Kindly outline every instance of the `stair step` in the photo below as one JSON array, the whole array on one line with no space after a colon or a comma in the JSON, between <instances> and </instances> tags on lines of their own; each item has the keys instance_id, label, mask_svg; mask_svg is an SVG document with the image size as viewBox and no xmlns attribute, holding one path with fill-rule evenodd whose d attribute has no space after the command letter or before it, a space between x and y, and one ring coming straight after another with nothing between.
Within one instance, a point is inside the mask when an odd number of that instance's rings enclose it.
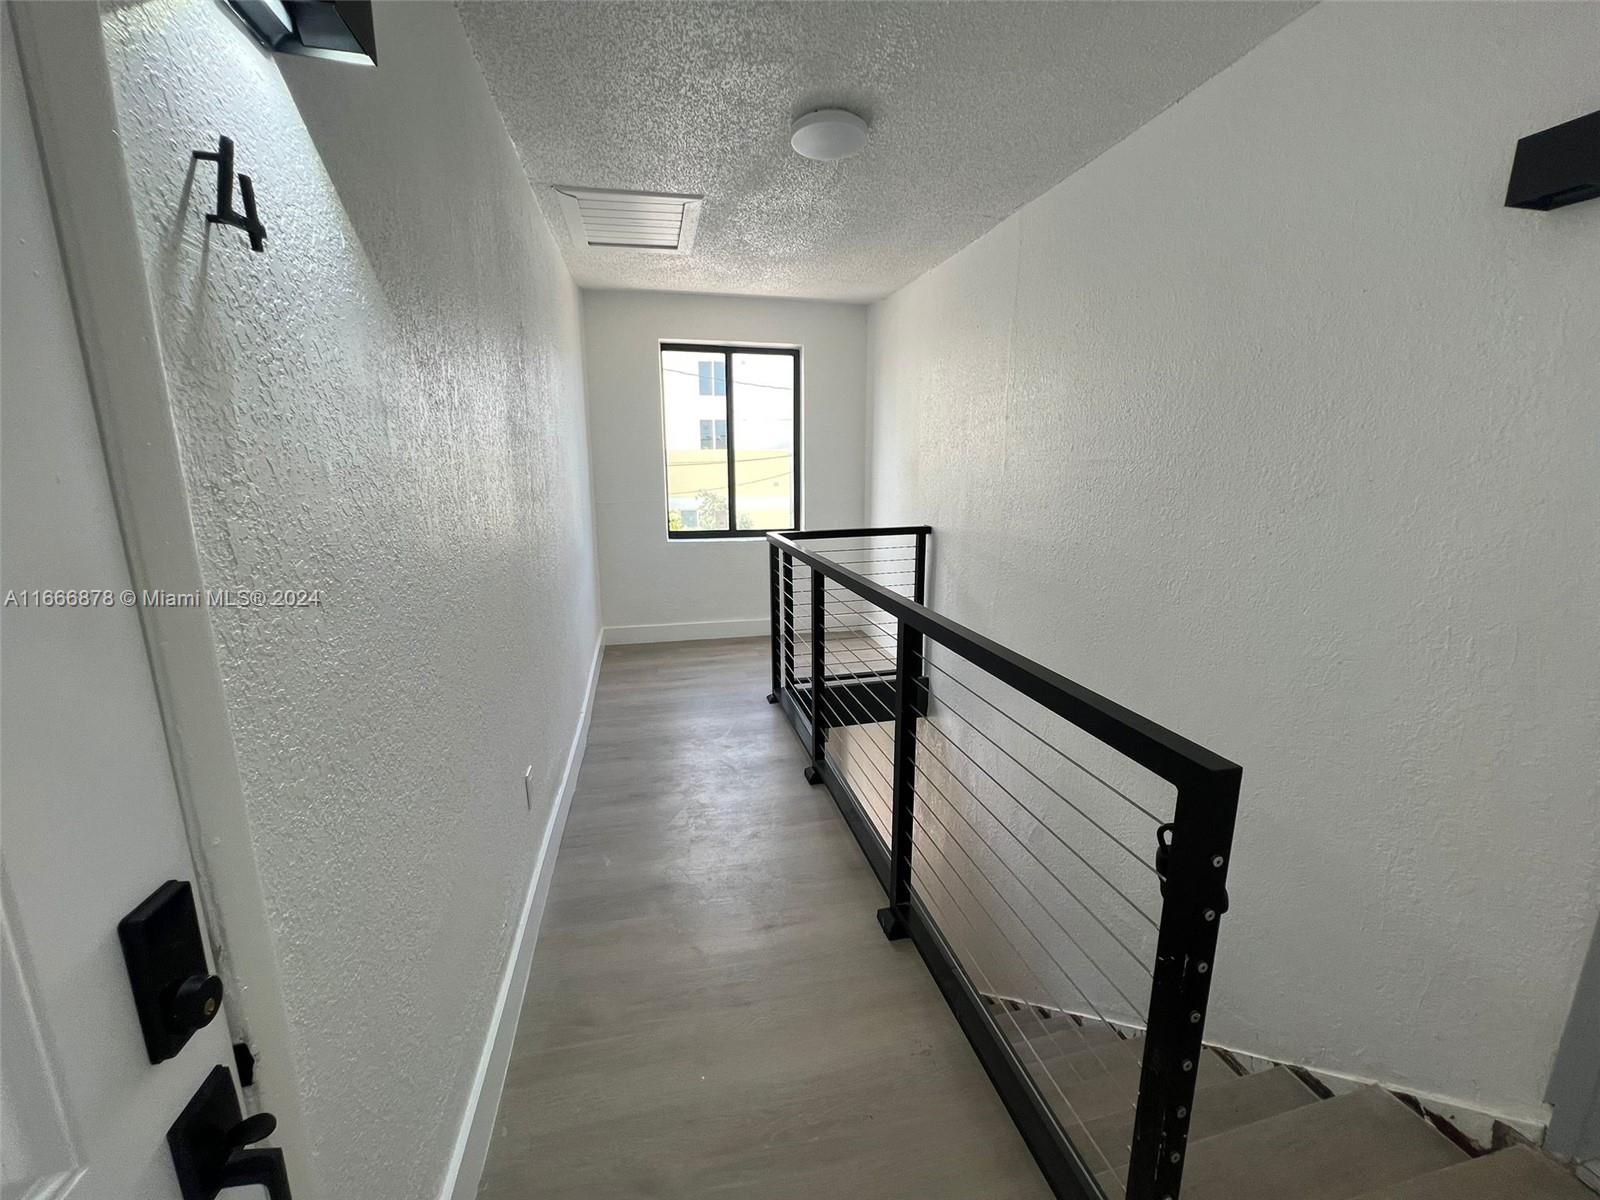
<instances>
[{"instance_id":1,"label":"stair step","mask_svg":"<svg viewBox=\"0 0 1600 1200\"><path fill-rule=\"evenodd\" d=\"M1000 1024L1012 1041L1024 1039L1032 1040L1041 1036L1060 1036L1070 1032L1091 1043L1110 1042L1125 1040L1112 1027L1097 1021L1089 1021L1081 1024L1066 1016L1033 1019L1021 1013L1016 1013L1016 1023L1002 1018Z\"/></svg>"},{"instance_id":2,"label":"stair step","mask_svg":"<svg viewBox=\"0 0 1600 1200\"><path fill-rule=\"evenodd\" d=\"M1343 1096L1302 1107L1217 1135L1190 1142L1183 1177L1182 1200L1238 1200L1242 1197L1271 1197L1275 1200L1354 1200L1364 1194L1461 1163L1468 1157L1404 1104L1381 1089L1369 1087Z\"/></svg>"},{"instance_id":3,"label":"stair step","mask_svg":"<svg viewBox=\"0 0 1600 1200\"><path fill-rule=\"evenodd\" d=\"M1279 1066L1263 1072L1226 1079L1201 1091L1194 1105L1190 1133L1191 1142L1226 1132L1316 1102L1318 1098L1291 1072ZM1089 1141L1113 1168L1122 1169L1128 1162L1135 1118L1129 1109L1087 1122L1084 1131Z\"/></svg>"},{"instance_id":4,"label":"stair step","mask_svg":"<svg viewBox=\"0 0 1600 1200\"><path fill-rule=\"evenodd\" d=\"M1571 1175L1530 1147L1520 1146L1491 1154L1361 1195L1358 1200L1525 1200L1594 1200L1594 1195Z\"/></svg>"},{"instance_id":5,"label":"stair step","mask_svg":"<svg viewBox=\"0 0 1600 1200\"><path fill-rule=\"evenodd\" d=\"M1046 1072L1059 1079L1090 1079L1130 1064L1142 1063L1146 1042L1141 1039L1115 1040L1087 1045L1074 1045L1069 1041L1038 1048L1038 1057L1024 1051L1021 1056L1025 1066L1036 1072Z\"/></svg>"},{"instance_id":6,"label":"stair step","mask_svg":"<svg viewBox=\"0 0 1600 1200\"><path fill-rule=\"evenodd\" d=\"M1020 1060L1026 1063L1032 1063L1040 1059L1053 1059L1084 1052L1093 1048L1090 1044L1085 1042L1076 1029L1064 1027L1050 1033L1037 1033L1032 1036L1019 1036L1010 1038L1009 1042Z\"/></svg>"},{"instance_id":7,"label":"stair step","mask_svg":"<svg viewBox=\"0 0 1600 1200\"><path fill-rule=\"evenodd\" d=\"M996 1024L1011 1042L1078 1032L1079 1026L1068 1017L1043 1017L1029 1010L1014 1010L1005 1008L996 1010Z\"/></svg>"},{"instance_id":8,"label":"stair step","mask_svg":"<svg viewBox=\"0 0 1600 1200\"><path fill-rule=\"evenodd\" d=\"M1104 1027L1082 1029L1069 1021L1046 1021L1032 1029L1012 1030L1009 1040L1021 1060L1031 1063L1039 1059L1053 1059L1105 1047L1115 1047L1125 1044L1115 1033Z\"/></svg>"},{"instance_id":9,"label":"stair step","mask_svg":"<svg viewBox=\"0 0 1600 1200\"><path fill-rule=\"evenodd\" d=\"M1065 1126L1076 1126L1126 1111L1131 1113L1137 1100L1143 1063L1137 1052L1126 1053L1121 1059L1086 1077L1073 1075L1073 1059L1087 1059L1093 1052L1083 1054L1046 1062L1043 1067L1033 1062L1030 1072L1040 1091ZM1207 1089L1240 1077L1221 1059L1208 1051L1202 1053L1197 1076L1197 1089ZM1127 1042L1124 1046L1141 1047L1143 1042Z\"/></svg>"},{"instance_id":10,"label":"stair step","mask_svg":"<svg viewBox=\"0 0 1600 1200\"><path fill-rule=\"evenodd\" d=\"M1125 1040L1113 1027L1096 1020L1086 1020L1081 1024L1071 1016L1059 1013L1051 1016L1043 1016L1037 1010L1013 1009L1010 1005L988 999L988 1004L999 1028L1011 1042L1036 1041L1042 1037L1056 1037L1075 1032L1087 1045Z\"/></svg>"}]
</instances>

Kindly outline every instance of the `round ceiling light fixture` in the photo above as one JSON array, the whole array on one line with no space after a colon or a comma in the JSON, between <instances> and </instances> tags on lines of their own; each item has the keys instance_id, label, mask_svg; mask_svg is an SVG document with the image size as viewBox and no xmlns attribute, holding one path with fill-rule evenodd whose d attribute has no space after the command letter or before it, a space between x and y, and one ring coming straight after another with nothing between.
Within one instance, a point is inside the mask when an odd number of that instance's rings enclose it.
<instances>
[{"instance_id":1,"label":"round ceiling light fixture","mask_svg":"<svg viewBox=\"0 0 1600 1200\"><path fill-rule=\"evenodd\" d=\"M794 122L791 131L791 146L800 155L815 160L829 162L853 155L863 149L867 141L868 123L858 115L843 109L822 109L805 114Z\"/></svg>"}]
</instances>

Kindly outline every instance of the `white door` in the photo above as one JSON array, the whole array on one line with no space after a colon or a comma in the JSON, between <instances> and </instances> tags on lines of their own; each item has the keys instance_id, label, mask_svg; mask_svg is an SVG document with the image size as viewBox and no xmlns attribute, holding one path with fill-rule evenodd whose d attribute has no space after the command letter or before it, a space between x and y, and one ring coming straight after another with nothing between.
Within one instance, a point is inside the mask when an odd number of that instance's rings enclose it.
<instances>
[{"instance_id":1,"label":"white door","mask_svg":"<svg viewBox=\"0 0 1600 1200\"><path fill-rule=\"evenodd\" d=\"M0 97L0 292L0 593L18 596L0 612L0 962L0 1194L6 1200L177 1200L180 1195L166 1143L166 1131L210 1071L233 1060L224 1017L200 1030L176 1057L154 1066L148 1060L120 947L117 922L165 880L195 877L137 613L122 601L129 577L54 232L8 14L0 13L4 87ZM34 607L34 589L94 589L115 598L109 607ZM226 1190L227 1200L265 1195L258 1187Z\"/></svg>"}]
</instances>

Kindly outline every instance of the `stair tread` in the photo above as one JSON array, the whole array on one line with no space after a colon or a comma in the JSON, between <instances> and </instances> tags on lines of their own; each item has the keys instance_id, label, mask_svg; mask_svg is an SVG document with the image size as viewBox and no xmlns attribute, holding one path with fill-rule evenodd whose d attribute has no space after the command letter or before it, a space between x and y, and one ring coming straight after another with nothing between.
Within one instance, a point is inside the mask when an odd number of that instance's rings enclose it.
<instances>
[{"instance_id":1,"label":"stair tread","mask_svg":"<svg viewBox=\"0 0 1600 1200\"><path fill-rule=\"evenodd\" d=\"M1523 1200L1594 1200L1593 1193L1571 1175L1530 1147L1519 1146L1494 1153L1362 1194L1356 1200Z\"/></svg>"},{"instance_id":2,"label":"stair tread","mask_svg":"<svg viewBox=\"0 0 1600 1200\"><path fill-rule=\"evenodd\" d=\"M1129 1044L1108 1031L1108 1037L1092 1033L1068 1023L1062 1023L1055 1029L1043 1028L1018 1034L1013 1031L1008 1040L1020 1057L1031 1062L1036 1058L1049 1059L1060 1058L1104 1047L1112 1047Z\"/></svg>"},{"instance_id":3,"label":"stair tread","mask_svg":"<svg viewBox=\"0 0 1600 1200\"><path fill-rule=\"evenodd\" d=\"M1072 1021L1059 1018L1049 1019L1038 1018L1024 1013L1008 1013L997 1017L997 1025L1013 1044L1024 1041L1036 1041L1067 1037L1081 1039L1081 1029Z\"/></svg>"},{"instance_id":4,"label":"stair tread","mask_svg":"<svg viewBox=\"0 0 1600 1200\"><path fill-rule=\"evenodd\" d=\"M1066 1127L1076 1127L1102 1117L1133 1110L1137 1100L1143 1064L1137 1054L1131 1054L1089 1078L1075 1078L1066 1067L1067 1060L1028 1064L1041 1093ZM1202 1054L1197 1076L1197 1089L1207 1089L1240 1077L1222 1060L1208 1050Z\"/></svg>"},{"instance_id":5,"label":"stair tread","mask_svg":"<svg viewBox=\"0 0 1600 1200\"><path fill-rule=\"evenodd\" d=\"M1059 1046L1031 1044L1015 1046L1019 1059L1028 1071L1041 1079L1048 1076L1062 1082L1094 1078L1142 1060L1143 1041L1092 1046Z\"/></svg>"},{"instance_id":6,"label":"stair tread","mask_svg":"<svg viewBox=\"0 0 1600 1200\"><path fill-rule=\"evenodd\" d=\"M1069 1015L1062 1014L1046 1017L1025 1009L1013 1009L1008 1005L1002 1006L990 1001L990 1009L1002 1033L1013 1043L1074 1035L1090 1044L1124 1040L1114 1028L1100 1021L1086 1020L1081 1024Z\"/></svg>"},{"instance_id":7,"label":"stair tread","mask_svg":"<svg viewBox=\"0 0 1600 1200\"><path fill-rule=\"evenodd\" d=\"M1142 1063L1146 1042L1140 1038L1074 1046L1068 1043L1035 1047L1036 1055L1018 1046L1019 1056L1029 1069L1036 1072L1046 1072L1058 1079L1091 1079L1127 1065Z\"/></svg>"},{"instance_id":8,"label":"stair tread","mask_svg":"<svg viewBox=\"0 0 1600 1200\"><path fill-rule=\"evenodd\" d=\"M1460 1163L1468 1157L1404 1104L1379 1088L1368 1087L1343 1096L1301 1107L1189 1143L1182 1188L1183 1200L1237 1200L1241 1197L1272 1197L1284 1200L1354 1200L1366 1193Z\"/></svg>"},{"instance_id":9,"label":"stair tread","mask_svg":"<svg viewBox=\"0 0 1600 1200\"><path fill-rule=\"evenodd\" d=\"M1277 1067L1263 1072L1229 1078L1200 1089L1194 1106L1189 1139L1196 1141L1317 1102L1318 1098L1289 1070ZM1135 1120L1131 1108L1089 1121L1083 1129L1087 1142L1115 1169L1125 1168L1129 1157ZM1075 1130L1068 1130L1076 1146L1084 1141Z\"/></svg>"}]
</instances>

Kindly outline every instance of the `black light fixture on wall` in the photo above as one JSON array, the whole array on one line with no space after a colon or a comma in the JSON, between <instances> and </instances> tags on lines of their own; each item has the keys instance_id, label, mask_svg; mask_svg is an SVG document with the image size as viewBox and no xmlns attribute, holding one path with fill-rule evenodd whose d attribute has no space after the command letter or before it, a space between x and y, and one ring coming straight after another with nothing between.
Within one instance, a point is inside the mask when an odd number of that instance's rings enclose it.
<instances>
[{"instance_id":1,"label":"black light fixture on wall","mask_svg":"<svg viewBox=\"0 0 1600 1200\"><path fill-rule=\"evenodd\" d=\"M371 0L228 0L229 4L266 46L276 52L376 65L375 35Z\"/></svg>"},{"instance_id":2,"label":"black light fixture on wall","mask_svg":"<svg viewBox=\"0 0 1600 1200\"><path fill-rule=\"evenodd\" d=\"M1600 196L1600 110L1520 139L1517 145L1505 206L1547 211Z\"/></svg>"}]
</instances>

